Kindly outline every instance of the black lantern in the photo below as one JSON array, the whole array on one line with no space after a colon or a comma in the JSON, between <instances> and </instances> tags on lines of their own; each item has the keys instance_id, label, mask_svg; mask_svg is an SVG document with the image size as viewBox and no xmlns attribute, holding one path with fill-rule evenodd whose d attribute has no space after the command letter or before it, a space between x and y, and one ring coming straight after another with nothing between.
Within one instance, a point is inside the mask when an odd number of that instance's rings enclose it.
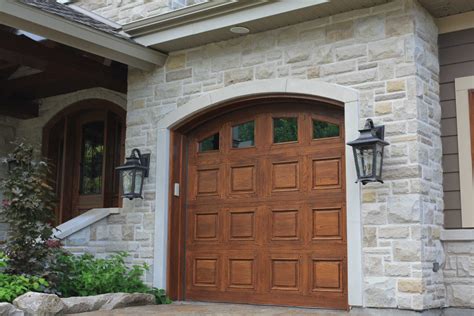
<instances>
[{"instance_id":1,"label":"black lantern","mask_svg":"<svg viewBox=\"0 0 474 316\"><path fill-rule=\"evenodd\" d=\"M127 198L131 200L135 198L142 198L143 185L145 177L148 177L150 154L144 154L142 155L138 149L133 149L130 156L126 160L125 164L116 168L119 172L122 183L122 187L123 197Z\"/></svg>"},{"instance_id":2,"label":"black lantern","mask_svg":"<svg viewBox=\"0 0 474 316\"><path fill-rule=\"evenodd\" d=\"M358 178L356 182L360 182L364 185L370 182L378 182L383 183L382 178L382 170L384 150L385 145L386 146L390 144L384 140L384 126L374 126L372 119L367 119L365 124L364 129L359 130L360 134L359 138L346 144L352 146L356 165L356 169Z\"/></svg>"}]
</instances>

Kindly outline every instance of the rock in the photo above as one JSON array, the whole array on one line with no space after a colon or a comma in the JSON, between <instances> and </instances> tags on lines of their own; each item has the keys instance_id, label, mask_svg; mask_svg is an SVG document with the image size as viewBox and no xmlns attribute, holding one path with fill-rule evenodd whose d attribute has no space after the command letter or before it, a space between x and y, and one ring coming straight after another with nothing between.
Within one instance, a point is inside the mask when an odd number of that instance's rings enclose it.
<instances>
[{"instance_id":1,"label":"rock","mask_svg":"<svg viewBox=\"0 0 474 316\"><path fill-rule=\"evenodd\" d=\"M66 307L63 313L69 314L80 313L101 310L109 310L126 307L135 306L150 305L155 304L155 298L152 294L134 293L110 293L100 295L81 297L71 297L62 299Z\"/></svg>"},{"instance_id":2,"label":"rock","mask_svg":"<svg viewBox=\"0 0 474 316\"><path fill-rule=\"evenodd\" d=\"M151 305L155 304L155 296L151 294L137 293L113 293L110 298L105 305L102 306L101 310L109 310L126 307L130 306L134 306Z\"/></svg>"},{"instance_id":3,"label":"rock","mask_svg":"<svg viewBox=\"0 0 474 316\"><path fill-rule=\"evenodd\" d=\"M18 309L13 305L9 303L0 303L0 315L5 316L23 316L24 314L24 312Z\"/></svg>"},{"instance_id":4,"label":"rock","mask_svg":"<svg viewBox=\"0 0 474 316\"><path fill-rule=\"evenodd\" d=\"M57 295L31 292L28 292L16 298L13 303L16 307L24 311L25 315L45 316L49 316L58 315L62 314L65 308L65 305L62 301Z\"/></svg>"}]
</instances>

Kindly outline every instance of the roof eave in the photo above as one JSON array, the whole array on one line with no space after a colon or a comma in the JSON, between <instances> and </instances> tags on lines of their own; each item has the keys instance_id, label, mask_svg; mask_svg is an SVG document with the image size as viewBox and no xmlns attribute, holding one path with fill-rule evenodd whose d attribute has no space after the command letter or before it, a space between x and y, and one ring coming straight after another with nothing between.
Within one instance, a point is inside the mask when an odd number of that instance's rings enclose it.
<instances>
[{"instance_id":1,"label":"roof eave","mask_svg":"<svg viewBox=\"0 0 474 316\"><path fill-rule=\"evenodd\" d=\"M0 23L19 29L33 33L69 46L79 49L144 70L150 70L158 66L163 66L166 61L167 55L154 50L114 36L65 19L53 14L39 10L35 8L13 0L0 1Z\"/></svg>"}]
</instances>

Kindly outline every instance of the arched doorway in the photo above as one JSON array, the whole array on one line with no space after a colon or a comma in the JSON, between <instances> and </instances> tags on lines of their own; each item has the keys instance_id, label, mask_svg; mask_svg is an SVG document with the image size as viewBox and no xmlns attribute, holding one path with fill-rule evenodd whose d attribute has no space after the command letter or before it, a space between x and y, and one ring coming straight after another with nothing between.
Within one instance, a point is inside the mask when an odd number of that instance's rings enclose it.
<instances>
[{"instance_id":1,"label":"arched doorway","mask_svg":"<svg viewBox=\"0 0 474 316\"><path fill-rule=\"evenodd\" d=\"M207 93L186 103L157 122L157 154L155 228L155 254L153 266L153 286L165 288L173 299L180 300L184 299L185 283L180 281L185 279L185 253L183 245L186 238L186 230L181 224L186 214L185 195L180 188L186 187L187 175L181 167L186 158L182 150L186 144L185 131L181 130L182 126L196 127L203 121L214 118L216 113L228 110L239 101L259 97L263 98L285 96L307 98L342 107L344 114L344 139L353 139L358 136L359 120L359 96L357 90L317 80L289 79L281 78L240 83ZM348 304L352 306L363 306L363 295L361 200L360 186L353 181L356 177L354 160L350 148L345 145L345 178L346 206L347 264L350 268L347 273Z\"/></svg>"},{"instance_id":2,"label":"arched doorway","mask_svg":"<svg viewBox=\"0 0 474 316\"><path fill-rule=\"evenodd\" d=\"M56 223L60 224L92 208L117 207L120 203L119 180L114 168L123 161L124 151L125 127L125 110L119 106L108 101L97 99L89 99L72 104L52 118L43 129L43 154L52 162L55 188L59 201L56 216Z\"/></svg>"}]
</instances>

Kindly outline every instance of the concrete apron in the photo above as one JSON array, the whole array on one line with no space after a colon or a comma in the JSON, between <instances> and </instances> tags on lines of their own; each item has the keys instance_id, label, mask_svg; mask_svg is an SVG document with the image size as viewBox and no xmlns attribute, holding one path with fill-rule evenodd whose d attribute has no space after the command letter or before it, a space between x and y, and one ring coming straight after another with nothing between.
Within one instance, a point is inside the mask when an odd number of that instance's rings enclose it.
<instances>
[{"instance_id":1,"label":"concrete apron","mask_svg":"<svg viewBox=\"0 0 474 316\"><path fill-rule=\"evenodd\" d=\"M422 312L418 312L405 310L365 308L353 308L350 312L319 309L286 307L238 304L191 302L174 302L173 304L167 305L153 305L137 307L132 307L108 311L99 311L87 313L74 314L80 316L117 316L134 315L138 316L149 315L204 315L209 316L213 315L217 316L224 315L246 315L303 315L326 316L430 316L473 316L473 309L456 309L452 308L431 310Z\"/></svg>"}]
</instances>

